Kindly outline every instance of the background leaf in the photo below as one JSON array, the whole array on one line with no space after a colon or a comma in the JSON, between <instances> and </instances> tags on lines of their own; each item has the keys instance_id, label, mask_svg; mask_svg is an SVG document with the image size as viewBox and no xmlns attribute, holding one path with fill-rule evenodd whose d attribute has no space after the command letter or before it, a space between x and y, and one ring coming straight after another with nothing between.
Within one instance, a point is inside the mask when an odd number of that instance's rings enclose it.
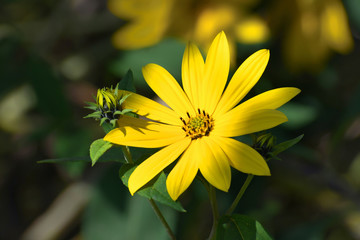
<instances>
[{"instance_id":1,"label":"background leaf","mask_svg":"<svg viewBox=\"0 0 360 240\"><path fill-rule=\"evenodd\" d=\"M245 215L234 214L230 216L225 216L221 218L218 224L216 236L216 240L229 240L233 239L244 240L270 240L272 239L264 229L260 223L253 219Z\"/></svg>"},{"instance_id":2,"label":"background leaf","mask_svg":"<svg viewBox=\"0 0 360 240\"><path fill-rule=\"evenodd\" d=\"M121 183L116 174L116 168L113 166L105 171L97 185L95 187L91 199L83 217L82 230L83 238L87 240L95 240L104 239L108 240L129 239L139 240L142 239L148 239L167 240L168 236L160 221L155 214L147 200L138 196L131 196L127 190ZM163 213L172 228L174 224L175 212L165 208L161 208Z\"/></svg>"},{"instance_id":3,"label":"background leaf","mask_svg":"<svg viewBox=\"0 0 360 240\"><path fill-rule=\"evenodd\" d=\"M92 167L102 155L113 146L111 143L102 139L97 139L99 140L95 140L90 146L90 156L92 163Z\"/></svg>"},{"instance_id":4,"label":"background leaf","mask_svg":"<svg viewBox=\"0 0 360 240\"><path fill-rule=\"evenodd\" d=\"M111 148L102 155L101 155L97 161L98 162L115 162L126 163L126 161L123 156L123 153L120 147L115 147ZM67 157L52 159L45 159L37 162L40 163L55 163L74 162L92 162L90 156L80 156L78 157Z\"/></svg>"},{"instance_id":5,"label":"background leaf","mask_svg":"<svg viewBox=\"0 0 360 240\"><path fill-rule=\"evenodd\" d=\"M286 141L283 142L278 144L273 147L272 154L275 156L291 147L298 143L303 137L305 135L303 134L293 139Z\"/></svg>"},{"instance_id":6,"label":"background leaf","mask_svg":"<svg viewBox=\"0 0 360 240\"><path fill-rule=\"evenodd\" d=\"M158 202L168 206L178 211L185 212L186 210L182 207L181 203L177 201L173 201L169 195L166 188L166 176L164 172L161 172L158 177L157 177L151 181L138 191L137 190L137 194L148 199L152 199ZM119 175L125 186L128 186L128 180L132 172L135 170L136 166L128 164L124 164L121 169L120 167Z\"/></svg>"},{"instance_id":7,"label":"background leaf","mask_svg":"<svg viewBox=\"0 0 360 240\"><path fill-rule=\"evenodd\" d=\"M132 71L129 69L125 75L121 80L118 85L119 89L124 90L130 91L132 92L136 92L135 85L134 87L133 75Z\"/></svg>"}]
</instances>

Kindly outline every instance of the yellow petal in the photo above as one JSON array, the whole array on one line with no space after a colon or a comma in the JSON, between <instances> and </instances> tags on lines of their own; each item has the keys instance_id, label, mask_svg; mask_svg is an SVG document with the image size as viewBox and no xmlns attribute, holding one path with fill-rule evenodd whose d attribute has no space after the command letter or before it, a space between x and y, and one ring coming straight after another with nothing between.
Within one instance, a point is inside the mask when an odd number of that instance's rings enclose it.
<instances>
[{"instance_id":1,"label":"yellow petal","mask_svg":"<svg viewBox=\"0 0 360 240\"><path fill-rule=\"evenodd\" d=\"M228 158L219 145L218 145L208 137L204 137L199 139L198 143L197 151L199 158L198 157L200 171L204 177L210 184L219 189L223 191L227 192L230 186L231 180L231 171Z\"/></svg>"},{"instance_id":2,"label":"yellow petal","mask_svg":"<svg viewBox=\"0 0 360 240\"><path fill-rule=\"evenodd\" d=\"M266 162L262 156L255 150L246 144L242 143L231 138L217 137L213 135L212 139L221 147L228 157L231 166L240 171L249 174L265 176L269 176L270 172L269 168Z\"/></svg>"},{"instance_id":3,"label":"yellow petal","mask_svg":"<svg viewBox=\"0 0 360 240\"><path fill-rule=\"evenodd\" d=\"M122 105L122 109L132 109L136 113L147 118L160 122L166 123L174 125L182 125L179 115L169 108L162 105L152 100L138 94L126 91L124 91L123 95L130 95L126 99Z\"/></svg>"},{"instance_id":4,"label":"yellow petal","mask_svg":"<svg viewBox=\"0 0 360 240\"><path fill-rule=\"evenodd\" d=\"M247 112L254 111L262 109L274 109L278 108L289 101L298 94L300 93L300 89L291 87L285 87L283 88L279 88L271 90L268 91L258 95L246 101L235 108L231 111L238 111Z\"/></svg>"},{"instance_id":5,"label":"yellow petal","mask_svg":"<svg viewBox=\"0 0 360 240\"><path fill-rule=\"evenodd\" d=\"M169 174L167 178L166 184L168 192L171 197L174 201L187 189L192 182L196 175L198 171L197 141L199 140L194 140L187 149L174 167Z\"/></svg>"},{"instance_id":6,"label":"yellow petal","mask_svg":"<svg viewBox=\"0 0 360 240\"><path fill-rule=\"evenodd\" d=\"M203 96L200 103L200 108L204 110L211 115L213 113L222 94L227 81L229 70L230 64L230 60L229 45L226 37L224 32L220 32L216 37L212 43L210 48L205 62L204 79L202 85Z\"/></svg>"},{"instance_id":7,"label":"yellow petal","mask_svg":"<svg viewBox=\"0 0 360 240\"><path fill-rule=\"evenodd\" d=\"M167 26L161 19L144 18L138 21L132 22L124 26L115 32L112 37L112 43L116 48L130 50L142 48L151 46L157 43L162 39ZM154 24L148 24L153 20L154 20Z\"/></svg>"},{"instance_id":8,"label":"yellow petal","mask_svg":"<svg viewBox=\"0 0 360 240\"><path fill-rule=\"evenodd\" d=\"M177 113L183 118L186 119L188 118L186 113L188 112L192 115L195 115L195 111L188 98L177 82L172 76L169 72L160 66L155 64L149 64L142 68L142 71L145 79L148 84L159 97L166 103Z\"/></svg>"},{"instance_id":9,"label":"yellow petal","mask_svg":"<svg viewBox=\"0 0 360 240\"><path fill-rule=\"evenodd\" d=\"M234 74L221 99L214 114L215 117L225 113L237 105L252 88L258 81L263 73L267 65L270 55L268 50L264 49L258 51L245 60Z\"/></svg>"},{"instance_id":10,"label":"yellow petal","mask_svg":"<svg viewBox=\"0 0 360 240\"><path fill-rule=\"evenodd\" d=\"M322 39L328 43L330 47L343 54L349 53L353 48L354 44L346 13L344 7L340 1L328 1L323 10L321 17L321 21Z\"/></svg>"},{"instance_id":11,"label":"yellow petal","mask_svg":"<svg viewBox=\"0 0 360 240\"><path fill-rule=\"evenodd\" d=\"M278 125L287 121L287 117L281 112L276 110L268 109L262 109L255 111L248 112L242 111L231 111L227 113L220 118L215 120L215 125L213 131L209 134L211 135L213 134L218 136L229 137L239 136L260 131L272 128Z\"/></svg>"},{"instance_id":12,"label":"yellow petal","mask_svg":"<svg viewBox=\"0 0 360 240\"><path fill-rule=\"evenodd\" d=\"M168 17L173 4L173 0L145 0L147 1L139 0L108 0L108 9L115 15L122 19L130 20L113 35L112 40L114 46L120 49L136 49L153 45L159 42L162 38L169 25Z\"/></svg>"},{"instance_id":13,"label":"yellow petal","mask_svg":"<svg viewBox=\"0 0 360 240\"><path fill-rule=\"evenodd\" d=\"M235 27L235 35L239 43L240 42L246 44L254 44L263 43L269 39L270 34L270 30L265 21L261 18L257 16L254 15L250 17L245 19L240 20Z\"/></svg>"},{"instance_id":14,"label":"yellow petal","mask_svg":"<svg viewBox=\"0 0 360 240\"><path fill-rule=\"evenodd\" d=\"M135 19L139 20L139 18L149 15L153 18L157 18L162 16L168 13L171 9L174 0L108 0L107 2L108 8L110 12L122 19L127 18L133 18L138 17ZM154 23L149 21L148 24L150 25Z\"/></svg>"},{"instance_id":15,"label":"yellow petal","mask_svg":"<svg viewBox=\"0 0 360 240\"><path fill-rule=\"evenodd\" d=\"M138 166L131 175L128 182L129 191L133 195L136 191L142 187L152 179L166 167L170 164L177 158L178 158L183 151L189 146L190 142L190 138L186 138L166 147L151 156Z\"/></svg>"},{"instance_id":16,"label":"yellow petal","mask_svg":"<svg viewBox=\"0 0 360 240\"><path fill-rule=\"evenodd\" d=\"M131 117L127 116L122 116L118 122L120 126L107 134L104 138L104 140L115 144L122 145L137 147L152 148L162 147L173 143L185 138L185 133L179 126L175 126L158 123L141 119Z\"/></svg>"},{"instance_id":17,"label":"yellow petal","mask_svg":"<svg viewBox=\"0 0 360 240\"><path fill-rule=\"evenodd\" d=\"M204 66L204 61L202 56L199 50L195 44L189 43L186 48L184 54L182 62L182 79L183 87L187 95L195 108L195 109L199 108L199 99L203 97L201 95L202 91L201 85L202 86Z\"/></svg>"}]
</instances>

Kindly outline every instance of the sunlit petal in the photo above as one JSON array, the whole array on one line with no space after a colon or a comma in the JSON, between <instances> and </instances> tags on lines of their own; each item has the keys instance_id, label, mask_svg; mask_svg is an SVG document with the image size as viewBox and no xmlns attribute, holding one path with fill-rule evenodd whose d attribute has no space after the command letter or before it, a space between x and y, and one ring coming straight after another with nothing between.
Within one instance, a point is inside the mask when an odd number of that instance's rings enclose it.
<instances>
[{"instance_id":1,"label":"sunlit petal","mask_svg":"<svg viewBox=\"0 0 360 240\"><path fill-rule=\"evenodd\" d=\"M223 191L227 192L230 186L231 180L231 171L228 158L222 149L213 141L208 137L204 137L200 139L197 150L199 157L199 168L201 173L208 182L215 187Z\"/></svg>"},{"instance_id":2,"label":"sunlit petal","mask_svg":"<svg viewBox=\"0 0 360 240\"><path fill-rule=\"evenodd\" d=\"M201 89L203 78L204 65L204 61L202 56L199 50L195 44L189 43L186 48L184 54L182 62L182 79L183 87L187 95L192 103L196 109L200 107L199 105L199 101L202 97L202 89Z\"/></svg>"},{"instance_id":3,"label":"sunlit petal","mask_svg":"<svg viewBox=\"0 0 360 240\"><path fill-rule=\"evenodd\" d=\"M199 140L194 140L187 149L174 167L169 174L167 178L166 184L168 192L171 197L174 201L187 189L192 182L196 175L198 171L198 157L199 159L197 145Z\"/></svg>"},{"instance_id":4,"label":"sunlit petal","mask_svg":"<svg viewBox=\"0 0 360 240\"><path fill-rule=\"evenodd\" d=\"M128 182L128 186L131 194L133 195L136 191L142 187L152 179L177 158L178 158L183 151L189 146L191 140L188 138L184 139L166 147L151 156L138 166L131 175Z\"/></svg>"},{"instance_id":5,"label":"sunlit petal","mask_svg":"<svg viewBox=\"0 0 360 240\"><path fill-rule=\"evenodd\" d=\"M268 109L259 110L250 112L240 111L231 111L226 114L220 118L215 120L214 130L210 133L218 136L229 137L239 136L264 130L272 128L278 125L287 121L287 117L281 112L276 110Z\"/></svg>"},{"instance_id":6,"label":"sunlit petal","mask_svg":"<svg viewBox=\"0 0 360 240\"><path fill-rule=\"evenodd\" d=\"M234 74L221 99L214 114L215 117L220 115L228 111L239 103L258 81L263 73L267 65L270 55L268 50L264 49L258 51L247 58Z\"/></svg>"},{"instance_id":7,"label":"sunlit petal","mask_svg":"<svg viewBox=\"0 0 360 240\"><path fill-rule=\"evenodd\" d=\"M127 116L122 116L119 121L119 127L113 130L107 134L104 138L104 140L120 145L124 145L128 146L150 148L154 148L166 146L185 138L185 133L179 126L175 126L158 123L141 119L131 117Z\"/></svg>"},{"instance_id":8,"label":"sunlit petal","mask_svg":"<svg viewBox=\"0 0 360 240\"><path fill-rule=\"evenodd\" d=\"M224 32L222 32L217 35L212 44L209 50L205 63L204 79L202 83L203 95L200 104L200 108L204 110L211 115L215 109L220 98L222 94L228 78L230 64L230 60L229 45L226 37Z\"/></svg>"},{"instance_id":9,"label":"sunlit petal","mask_svg":"<svg viewBox=\"0 0 360 240\"><path fill-rule=\"evenodd\" d=\"M155 64L149 64L142 68L142 71L145 79L148 84L159 97L184 119L187 118L187 111L190 115L194 115L195 113L194 109L189 100L187 96L177 82L172 76L169 72L160 66Z\"/></svg>"},{"instance_id":10,"label":"sunlit petal","mask_svg":"<svg viewBox=\"0 0 360 240\"><path fill-rule=\"evenodd\" d=\"M255 175L266 175L266 176L270 175L270 171L268 166L266 162L262 156L255 150L246 144L235 140L231 138L217 137L215 136L211 138L221 147L228 157L229 160L232 167L242 172Z\"/></svg>"},{"instance_id":11,"label":"sunlit petal","mask_svg":"<svg viewBox=\"0 0 360 240\"><path fill-rule=\"evenodd\" d=\"M256 111L262 109L276 109L278 108L289 101L298 94L300 93L300 89L291 87L285 87L283 88L279 88L271 90L268 91L258 95L242 103L231 111L247 112Z\"/></svg>"},{"instance_id":12,"label":"sunlit petal","mask_svg":"<svg viewBox=\"0 0 360 240\"><path fill-rule=\"evenodd\" d=\"M172 110L150 99L135 93L124 91L124 95L130 95L126 99L122 105L122 109L132 109L136 113L147 118L157 121L175 125L181 125L182 123L179 117L179 115Z\"/></svg>"}]
</instances>

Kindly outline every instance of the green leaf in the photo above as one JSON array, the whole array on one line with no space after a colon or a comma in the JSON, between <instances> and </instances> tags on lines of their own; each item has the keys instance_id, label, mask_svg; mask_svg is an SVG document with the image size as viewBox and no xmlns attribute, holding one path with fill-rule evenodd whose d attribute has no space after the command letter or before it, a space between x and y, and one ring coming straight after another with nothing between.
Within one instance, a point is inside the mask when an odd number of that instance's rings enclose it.
<instances>
[{"instance_id":1,"label":"green leaf","mask_svg":"<svg viewBox=\"0 0 360 240\"><path fill-rule=\"evenodd\" d=\"M303 138L304 134L301 135L293 139L286 141L283 142L274 146L272 152L272 154L275 158L275 156L291 147L296 144Z\"/></svg>"},{"instance_id":2,"label":"green leaf","mask_svg":"<svg viewBox=\"0 0 360 240\"><path fill-rule=\"evenodd\" d=\"M173 201L169 195L166 188L166 176L164 172L161 172L159 176L151 181L138 191L137 190L137 194L148 199L152 199L158 202L168 206L178 211L187 212L178 201ZM128 180L131 174L137 166L130 164L125 164L120 168L119 172L119 176L126 187L128 185Z\"/></svg>"},{"instance_id":3,"label":"green leaf","mask_svg":"<svg viewBox=\"0 0 360 240\"><path fill-rule=\"evenodd\" d=\"M118 88L124 90L130 91L132 92L136 92L136 91L133 80L133 74L131 70L129 69L126 74L121 80L118 85Z\"/></svg>"},{"instance_id":4,"label":"green leaf","mask_svg":"<svg viewBox=\"0 0 360 240\"><path fill-rule=\"evenodd\" d=\"M121 114L126 115L124 114L129 113L135 110L131 109L125 109L121 111Z\"/></svg>"},{"instance_id":5,"label":"green leaf","mask_svg":"<svg viewBox=\"0 0 360 240\"><path fill-rule=\"evenodd\" d=\"M259 222L245 215L234 214L230 216L223 216L219 221L216 234L216 240L224 240L228 239L230 240L234 239L245 240L270 240L272 239Z\"/></svg>"},{"instance_id":6,"label":"green leaf","mask_svg":"<svg viewBox=\"0 0 360 240\"><path fill-rule=\"evenodd\" d=\"M169 239L166 231L154 213L147 199L137 196L131 196L128 191L119 180L117 176L117 169L111 167L104 170L95 186L92 185L92 189L89 201L82 216L81 228L83 239L90 240L97 240L102 239L106 240L133 239L149 239L164 240ZM172 229L175 229L176 217L176 211L167 211L162 206L158 206L161 210Z\"/></svg>"},{"instance_id":7,"label":"green leaf","mask_svg":"<svg viewBox=\"0 0 360 240\"><path fill-rule=\"evenodd\" d=\"M98 107L90 106L84 106L84 108L89 109L95 111L97 111Z\"/></svg>"},{"instance_id":8,"label":"green leaf","mask_svg":"<svg viewBox=\"0 0 360 240\"><path fill-rule=\"evenodd\" d=\"M102 155L113 146L112 143L109 142L102 139L97 139L99 140L95 140L90 146L90 157L92 161L92 167Z\"/></svg>"},{"instance_id":9,"label":"green leaf","mask_svg":"<svg viewBox=\"0 0 360 240\"><path fill-rule=\"evenodd\" d=\"M94 112L92 113L87 115L83 118L100 118L101 117L101 113L99 112Z\"/></svg>"},{"instance_id":10,"label":"green leaf","mask_svg":"<svg viewBox=\"0 0 360 240\"><path fill-rule=\"evenodd\" d=\"M122 97L119 101L119 103L120 105L125 102L125 100L132 94L128 94L123 96Z\"/></svg>"},{"instance_id":11,"label":"green leaf","mask_svg":"<svg viewBox=\"0 0 360 240\"><path fill-rule=\"evenodd\" d=\"M84 107L86 108L93 109L97 109L99 107L97 103L93 102L90 102L86 101L85 103L89 105Z\"/></svg>"},{"instance_id":12,"label":"green leaf","mask_svg":"<svg viewBox=\"0 0 360 240\"><path fill-rule=\"evenodd\" d=\"M68 157L52 159L46 159L38 161L36 162L39 163L57 163L74 162L90 162L91 160L89 156L82 156L78 157Z\"/></svg>"},{"instance_id":13,"label":"green leaf","mask_svg":"<svg viewBox=\"0 0 360 240\"><path fill-rule=\"evenodd\" d=\"M111 123L103 122L104 123L100 124L102 127L105 133L108 133L115 128L113 126Z\"/></svg>"},{"instance_id":14,"label":"green leaf","mask_svg":"<svg viewBox=\"0 0 360 240\"><path fill-rule=\"evenodd\" d=\"M126 163L126 160L124 159L122 151L120 147L112 147L101 156L97 161L98 162L115 162ZM36 162L38 163L56 163L75 162L92 162L90 156L81 156L77 157L66 157L54 159L47 159Z\"/></svg>"},{"instance_id":15,"label":"green leaf","mask_svg":"<svg viewBox=\"0 0 360 240\"><path fill-rule=\"evenodd\" d=\"M103 118L101 118L100 122L100 126L102 126L105 122L105 121L109 119L105 117Z\"/></svg>"}]
</instances>

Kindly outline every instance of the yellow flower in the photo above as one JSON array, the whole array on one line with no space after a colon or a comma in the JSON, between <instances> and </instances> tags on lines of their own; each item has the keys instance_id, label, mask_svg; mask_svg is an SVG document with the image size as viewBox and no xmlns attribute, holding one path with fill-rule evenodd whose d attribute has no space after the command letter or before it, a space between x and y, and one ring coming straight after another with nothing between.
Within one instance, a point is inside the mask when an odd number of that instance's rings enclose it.
<instances>
[{"instance_id":1,"label":"yellow flower","mask_svg":"<svg viewBox=\"0 0 360 240\"><path fill-rule=\"evenodd\" d=\"M130 22L116 32L113 36L112 41L115 47L122 49L135 49L150 46L159 42L162 38L169 25L169 20L174 0L108 0L108 9L115 15Z\"/></svg>"},{"instance_id":2,"label":"yellow flower","mask_svg":"<svg viewBox=\"0 0 360 240\"><path fill-rule=\"evenodd\" d=\"M284 39L284 47L283 52L288 63L291 68L296 71L303 70L318 70L322 68L331 55L333 51L343 54L349 53L353 48L354 43L348 22L346 11L341 1L337 0L298 0L291 3L285 0L278 5L289 14L289 20L284 21L284 18L281 22L286 22L288 26L286 35ZM280 31L284 32L284 28L280 26Z\"/></svg>"},{"instance_id":3,"label":"yellow flower","mask_svg":"<svg viewBox=\"0 0 360 240\"><path fill-rule=\"evenodd\" d=\"M257 2L253 0L232 1L234 0L209 0L203 1L181 0L108 0L108 9L115 15L128 21L125 25L115 32L112 39L113 44L116 48L123 49L134 49L146 47L153 45L159 42L166 36L174 36L186 40L192 39L206 49L209 47L214 36L221 30L225 30L229 35L230 51L234 61L236 58L236 42L247 44L263 43L270 38L270 32L264 20L255 14L249 13L250 9Z\"/></svg>"},{"instance_id":4,"label":"yellow flower","mask_svg":"<svg viewBox=\"0 0 360 240\"><path fill-rule=\"evenodd\" d=\"M242 172L257 175L270 175L270 171L263 157L251 147L232 138L238 136L256 132L271 128L287 121L287 116L275 109L286 103L301 91L296 88L280 88L268 91L237 105L257 82L265 69L269 59L269 50L261 50L250 56L237 70L225 90L230 64L229 46L225 35L222 31L216 37L211 45L205 63L198 48L193 44L188 44L183 57L182 68L182 76L183 90L170 73L160 66L155 64L149 64L142 68L145 80L158 96L168 104L169 108L137 94L131 94L124 103L125 108L137 109L136 113L146 117L151 120L137 119L123 115L119 121L119 127L106 135L104 140L117 144L137 147L154 148L164 147L139 165L130 176L128 184L129 190L133 194L151 180L165 168L179 158L176 164L169 174L166 181L167 189L172 199L176 200L189 186L199 171L210 184L223 191L228 191L231 180L230 166Z\"/></svg>"}]
</instances>

